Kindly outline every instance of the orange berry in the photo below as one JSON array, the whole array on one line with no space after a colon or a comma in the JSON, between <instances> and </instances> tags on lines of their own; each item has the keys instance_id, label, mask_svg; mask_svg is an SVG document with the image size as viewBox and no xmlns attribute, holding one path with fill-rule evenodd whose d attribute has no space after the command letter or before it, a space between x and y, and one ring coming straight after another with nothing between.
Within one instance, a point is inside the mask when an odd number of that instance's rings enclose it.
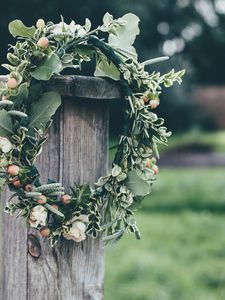
<instances>
[{"instance_id":1,"label":"orange berry","mask_svg":"<svg viewBox=\"0 0 225 300\"><path fill-rule=\"evenodd\" d=\"M42 19L38 19L36 23L36 27L39 28L43 28L45 25L45 21Z\"/></svg>"},{"instance_id":2,"label":"orange berry","mask_svg":"<svg viewBox=\"0 0 225 300\"><path fill-rule=\"evenodd\" d=\"M14 78L9 78L7 82L7 84L8 88L13 89L15 89L18 85L18 83L16 79Z\"/></svg>"},{"instance_id":3,"label":"orange berry","mask_svg":"<svg viewBox=\"0 0 225 300\"><path fill-rule=\"evenodd\" d=\"M71 200L71 196L66 194L61 197L61 201L64 205L69 204Z\"/></svg>"},{"instance_id":4,"label":"orange berry","mask_svg":"<svg viewBox=\"0 0 225 300\"><path fill-rule=\"evenodd\" d=\"M146 168L151 168L151 163L152 162L148 161L146 163Z\"/></svg>"},{"instance_id":5,"label":"orange berry","mask_svg":"<svg viewBox=\"0 0 225 300\"><path fill-rule=\"evenodd\" d=\"M11 183L15 186L14 187L18 188L21 187L21 182L18 180L16 180Z\"/></svg>"},{"instance_id":6,"label":"orange berry","mask_svg":"<svg viewBox=\"0 0 225 300\"><path fill-rule=\"evenodd\" d=\"M42 237L48 237L50 234L50 229L48 227L44 227L40 229L40 233Z\"/></svg>"},{"instance_id":7,"label":"orange berry","mask_svg":"<svg viewBox=\"0 0 225 300\"><path fill-rule=\"evenodd\" d=\"M153 165L152 168L151 168L155 175L158 174L159 169L157 165Z\"/></svg>"},{"instance_id":8,"label":"orange berry","mask_svg":"<svg viewBox=\"0 0 225 300\"><path fill-rule=\"evenodd\" d=\"M41 48L47 48L49 46L49 42L48 38L44 37L42 37L38 40L37 45Z\"/></svg>"},{"instance_id":9,"label":"orange berry","mask_svg":"<svg viewBox=\"0 0 225 300\"><path fill-rule=\"evenodd\" d=\"M46 196L42 195L40 195L39 197L38 195L37 203L40 204L44 204L48 201L47 200Z\"/></svg>"},{"instance_id":10,"label":"orange berry","mask_svg":"<svg viewBox=\"0 0 225 300\"><path fill-rule=\"evenodd\" d=\"M24 188L27 192L28 192L32 191L32 184L26 184Z\"/></svg>"},{"instance_id":11,"label":"orange berry","mask_svg":"<svg viewBox=\"0 0 225 300\"><path fill-rule=\"evenodd\" d=\"M9 174L13 176L15 176L19 174L20 168L16 165L11 165L7 167L7 170L8 174Z\"/></svg>"},{"instance_id":12,"label":"orange berry","mask_svg":"<svg viewBox=\"0 0 225 300\"><path fill-rule=\"evenodd\" d=\"M155 109L159 104L159 101L157 100L151 100L149 103L149 107L150 105L151 109Z\"/></svg>"}]
</instances>

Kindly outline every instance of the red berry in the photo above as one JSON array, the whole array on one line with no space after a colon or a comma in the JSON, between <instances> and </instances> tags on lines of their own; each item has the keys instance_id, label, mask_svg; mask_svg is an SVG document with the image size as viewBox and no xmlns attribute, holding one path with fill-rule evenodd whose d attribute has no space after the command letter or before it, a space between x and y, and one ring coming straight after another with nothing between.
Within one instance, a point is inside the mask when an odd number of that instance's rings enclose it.
<instances>
[{"instance_id":1,"label":"red berry","mask_svg":"<svg viewBox=\"0 0 225 300\"><path fill-rule=\"evenodd\" d=\"M7 82L7 84L8 88L13 89L15 89L18 85L18 83L16 79L14 78L9 78Z\"/></svg>"},{"instance_id":2,"label":"red berry","mask_svg":"<svg viewBox=\"0 0 225 300\"><path fill-rule=\"evenodd\" d=\"M40 233L42 237L48 237L50 234L50 229L48 227L44 227L40 229Z\"/></svg>"},{"instance_id":3,"label":"red berry","mask_svg":"<svg viewBox=\"0 0 225 300\"><path fill-rule=\"evenodd\" d=\"M157 165L153 165L152 168L151 168L155 175L159 173L158 172L159 170Z\"/></svg>"},{"instance_id":4,"label":"red berry","mask_svg":"<svg viewBox=\"0 0 225 300\"><path fill-rule=\"evenodd\" d=\"M38 195L37 203L40 204L44 204L48 201L47 200L46 196L42 195L40 195L39 197Z\"/></svg>"},{"instance_id":5,"label":"red berry","mask_svg":"<svg viewBox=\"0 0 225 300\"><path fill-rule=\"evenodd\" d=\"M24 188L27 192L28 192L32 191L32 184L26 184Z\"/></svg>"},{"instance_id":6,"label":"red berry","mask_svg":"<svg viewBox=\"0 0 225 300\"><path fill-rule=\"evenodd\" d=\"M64 205L69 204L71 200L71 196L66 194L61 197L61 201Z\"/></svg>"},{"instance_id":7,"label":"red berry","mask_svg":"<svg viewBox=\"0 0 225 300\"><path fill-rule=\"evenodd\" d=\"M41 48L47 48L49 44L49 42L48 38L44 37L42 37L38 40L37 45Z\"/></svg>"},{"instance_id":8,"label":"red berry","mask_svg":"<svg viewBox=\"0 0 225 300\"><path fill-rule=\"evenodd\" d=\"M7 167L7 170L8 174L9 174L13 176L15 176L19 174L20 168L16 165L11 165Z\"/></svg>"},{"instance_id":9,"label":"red berry","mask_svg":"<svg viewBox=\"0 0 225 300\"><path fill-rule=\"evenodd\" d=\"M36 27L39 28L43 28L45 25L45 21L42 19L38 19L36 23Z\"/></svg>"}]
</instances>

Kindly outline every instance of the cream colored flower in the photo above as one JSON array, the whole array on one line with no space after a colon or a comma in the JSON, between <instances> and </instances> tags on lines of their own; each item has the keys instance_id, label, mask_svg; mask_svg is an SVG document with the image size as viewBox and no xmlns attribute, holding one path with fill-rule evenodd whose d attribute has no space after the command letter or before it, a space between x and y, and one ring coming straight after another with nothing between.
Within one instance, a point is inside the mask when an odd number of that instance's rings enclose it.
<instances>
[{"instance_id":1,"label":"cream colored flower","mask_svg":"<svg viewBox=\"0 0 225 300\"><path fill-rule=\"evenodd\" d=\"M47 210L41 205L37 205L31 209L30 216L28 220L29 223L31 227L37 228L38 226L39 225L44 226L46 225L47 215Z\"/></svg>"},{"instance_id":2,"label":"cream colored flower","mask_svg":"<svg viewBox=\"0 0 225 300\"><path fill-rule=\"evenodd\" d=\"M85 35L87 33L86 31L81 25L77 24L76 25L74 21L72 21L69 25L64 22L60 22L60 23L55 25L53 29L50 31L54 34L59 34L63 32L69 32L73 34L75 34L80 37Z\"/></svg>"},{"instance_id":3,"label":"cream colored flower","mask_svg":"<svg viewBox=\"0 0 225 300\"><path fill-rule=\"evenodd\" d=\"M84 222L88 222L88 217L84 215L82 215L76 218L78 219L72 223L72 227L68 230L65 230L63 234L64 237L69 240L73 240L76 242L80 242L84 240L85 240L86 236L85 234L86 226Z\"/></svg>"},{"instance_id":4,"label":"cream colored flower","mask_svg":"<svg viewBox=\"0 0 225 300\"><path fill-rule=\"evenodd\" d=\"M4 137L0 137L0 148L3 153L7 153L12 149L12 145L10 141L6 138Z\"/></svg>"}]
</instances>

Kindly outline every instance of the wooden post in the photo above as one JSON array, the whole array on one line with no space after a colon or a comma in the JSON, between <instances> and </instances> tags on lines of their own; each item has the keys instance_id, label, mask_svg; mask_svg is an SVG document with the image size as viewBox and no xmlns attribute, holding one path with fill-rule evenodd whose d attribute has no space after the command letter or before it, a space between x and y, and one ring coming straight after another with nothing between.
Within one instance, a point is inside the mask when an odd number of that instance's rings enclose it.
<instances>
[{"instance_id":1,"label":"wooden post","mask_svg":"<svg viewBox=\"0 0 225 300\"><path fill-rule=\"evenodd\" d=\"M0 298L4 300L78 300L89 299L96 300L103 299L104 257L103 245L100 239L88 239L81 243L77 243L65 240L56 247L51 248L49 241L43 238L34 230L27 230L23 220L12 217L1 212L0 252L0 277L1 281ZM74 181L81 183L88 182L93 182L100 176L106 174L107 170L108 122L108 102L102 100L111 99L118 99L120 95L118 88L113 84L103 79L97 78L77 76L59 76L50 81L46 89L58 90L62 96L62 105L56 114L49 134L49 138L37 163L42 175L43 183L49 178L61 181L68 190ZM10 194L6 190L3 194L2 212L5 200Z\"/></svg>"}]
</instances>

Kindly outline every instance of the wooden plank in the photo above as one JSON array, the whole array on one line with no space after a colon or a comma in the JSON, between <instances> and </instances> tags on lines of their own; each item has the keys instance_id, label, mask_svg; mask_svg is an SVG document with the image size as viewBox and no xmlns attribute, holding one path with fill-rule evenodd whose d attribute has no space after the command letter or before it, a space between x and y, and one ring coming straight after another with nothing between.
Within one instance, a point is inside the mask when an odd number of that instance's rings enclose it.
<instances>
[{"instance_id":1,"label":"wooden plank","mask_svg":"<svg viewBox=\"0 0 225 300\"><path fill-rule=\"evenodd\" d=\"M101 78L87 76L71 75L61 76L55 76L51 80L44 83L46 90L56 90L62 95L69 97L74 97L70 99L82 98L95 99L102 99L106 100L119 99L121 98L121 93L119 85L115 82L111 80L108 80ZM7 82L7 76L0 76L0 81Z\"/></svg>"},{"instance_id":2,"label":"wooden plank","mask_svg":"<svg viewBox=\"0 0 225 300\"><path fill-rule=\"evenodd\" d=\"M74 181L81 183L86 182L93 182L100 176L106 173L107 167L107 155L108 113L108 108L100 103L85 100L72 103L70 99L63 99L63 104L57 116L54 121L54 125L50 133L50 137L48 143L43 151L38 164L45 178L61 179L68 191ZM103 250L102 242L98 239L93 240L89 239L81 243L75 243L71 241L64 241L58 246L53 249L50 248L49 242L42 239L34 232L32 232L37 238L40 243L41 249L41 254L40 258L33 258L30 254L28 257L28 300L50 299L63 300L87 299L98 300L103 298L103 279L104 275Z\"/></svg>"}]
</instances>

